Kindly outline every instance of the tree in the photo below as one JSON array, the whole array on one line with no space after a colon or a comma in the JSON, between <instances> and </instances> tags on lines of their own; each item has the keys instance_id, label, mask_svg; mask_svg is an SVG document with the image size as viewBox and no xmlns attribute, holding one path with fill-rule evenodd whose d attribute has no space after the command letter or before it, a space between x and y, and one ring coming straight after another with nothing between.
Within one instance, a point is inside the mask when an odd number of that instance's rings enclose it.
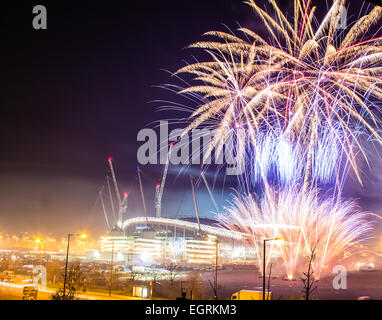
<instances>
[{"instance_id":1,"label":"tree","mask_svg":"<svg viewBox=\"0 0 382 320\"><path fill-rule=\"evenodd\" d=\"M67 272L67 278L65 291L64 292L64 288L61 288L54 294L51 297L52 300L75 300L77 292L82 288L82 273L79 265L75 265L70 268Z\"/></svg>"},{"instance_id":2,"label":"tree","mask_svg":"<svg viewBox=\"0 0 382 320\"><path fill-rule=\"evenodd\" d=\"M129 276L130 274L129 280L133 281L133 282L138 278L139 274L139 273L134 270L133 271L133 266L129 266L130 271L131 269Z\"/></svg>"},{"instance_id":3,"label":"tree","mask_svg":"<svg viewBox=\"0 0 382 320\"><path fill-rule=\"evenodd\" d=\"M161 274L157 269L153 269L147 273L148 278L150 279L150 283L152 290L152 294L153 296L159 294L159 292L157 292L157 287L160 286L159 282L157 281L161 278Z\"/></svg>"},{"instance_id":4,"label":"tree","mask_svg":"<svg viewBox=\"0 0 382 320\"><path fill-rule=\"evenodd\" d=\"M317 242L316 244L312 249L308 255L307 257L308 263L308 270L305 272L303 272L303 277L301 277L301 279L303 283L303 288L304 298L305 300L309 300L312 293L316 290L317 286L314 285L318 282L317 281L314 275L314 271L313 264L316 259L316 254Z\"/></svg>"},{"instance_id":5,"label":"tree","mask_svg":"<svg viewBox=\"0 0 382 320\"><path fill-rule=\"evenodd\" d=\"M165 268L168 272L168 278L170 281L171 287L173 287L174 282L176 278L178 275L177 270L178 268L176 264L172 262L170 262L165 264Z\"/></svg>"}]
</instances>

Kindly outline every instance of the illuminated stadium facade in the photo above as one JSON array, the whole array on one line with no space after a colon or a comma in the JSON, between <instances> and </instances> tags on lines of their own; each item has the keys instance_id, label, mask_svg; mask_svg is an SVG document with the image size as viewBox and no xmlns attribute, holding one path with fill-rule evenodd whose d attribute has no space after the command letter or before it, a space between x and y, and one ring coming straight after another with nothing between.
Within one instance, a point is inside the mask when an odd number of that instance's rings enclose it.
<instances>
[{"instance_id":1,"label":"illuminated stadium facade","mask_svg":"<svg viewBox=\"0 0 382 320\"><path fill-rule=\"evenodd\" d=\"M251 248L244 245L246 235L238 232L234 232L217 226L215 221L208 219L200 219L200 223L191 218L177 219L172 219L160 217L137 217L126 220L119 228L114 228L107 236L103 237L101 244L101 253L96 253L92 258L106 258L114 252L115 261L138 265L160 264L170 260L179 264L215 264L217 252L219 263L249 263L254 261L256 255Z\"/></svg>"}]
</instances>

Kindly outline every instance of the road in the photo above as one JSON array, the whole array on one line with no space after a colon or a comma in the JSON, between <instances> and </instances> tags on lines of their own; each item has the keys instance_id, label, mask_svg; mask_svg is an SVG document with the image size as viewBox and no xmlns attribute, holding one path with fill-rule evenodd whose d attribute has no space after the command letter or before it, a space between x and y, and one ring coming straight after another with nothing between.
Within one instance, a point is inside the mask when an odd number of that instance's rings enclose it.
<instances>
[{"instance_id":1,"label":"road","mask_svg":"<svg viewBox=\"0 0 382 320\"><path fill-rule=\"evenodd\" d=\"M376 300L382 300L382 270L377 270L373 272L349 272L347 279L347 289L335 290L332 285L333 277L322 278L317 285L317 289L312 296L313 299L346 300L356 299L361 296L369 296ZM218 295L219 299L229 299L233 293L242 289L255 290L262 290L262 278L258 276L254 270L219 270L218 275L218 280L219 286ZM270 288L273 300L278 300L299 299L302 295L302 284L301 280L291 281L285 281L279 278L271 279ZM0 300L21 300L23 284L6 283L0 282ZM91 292L87 291L85 296L84 294L78 296L79 299L94 300L139 300L139 298L129 296L113 295L109 297L107 293ZM208 280L213 280L214 272L209 272L205 271L200 273L208 294L212 297L213 293ZM38 295L38 300L50 300L50 296L57 290L56 289L40 289Z\"/></svg>"},{"instance_id":2,"label":"road","mask_svg":"<svg viewBox=\"0 0 382 320\"><path fill-rule=\"evenodd\" d=\"M0 287L0 300L22 300L22 294L24 285L11 283L7 283L1 282ZM107 293L91 292L87 292L87 294L80 294L76 297L81 300L141 300L140 298L128 296L117 295L113 295L113 293L110 297ZM54 289L45 289L39 288L37 300L51 300L51 295L57 291Z\"/></svg>"}]
</instances>

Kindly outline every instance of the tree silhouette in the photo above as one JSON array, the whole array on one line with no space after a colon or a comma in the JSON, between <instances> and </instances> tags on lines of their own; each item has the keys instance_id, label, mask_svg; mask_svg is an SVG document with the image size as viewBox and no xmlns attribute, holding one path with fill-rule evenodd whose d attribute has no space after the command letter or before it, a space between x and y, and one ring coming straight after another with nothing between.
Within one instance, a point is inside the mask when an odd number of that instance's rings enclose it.
<instances>
[{"instance_id":1,"label":"tree silhouette","mask_svg":"<svg viewBox=\"0 0 382 320\"><path fill-rule=\"evenodd\" d=\"M317 282L314 275L314 271L313 264L316 258L316 254L317 242L316 244L312 249L308 255L307 257L308 263L308 270L305 272L303 272L303 277L301 277L301 279L303 283L303 288L304 298L305 300L309 300L311 295L317 288L315 285Z\"/></svg>"},{"instance_id":2,"label":"tree silhouette","mask_svg":"<svg viewBox=\"0 0 382 320\"><path fill-rule=\"evenodd\" d=\"M75 265L70 268L67 272L67 278L65 291L64 292L64 288L61 288L54 294L51 297L52 300L76 300L76 295L78 292L82 287L82 273L79 265Z\"/></svg>"}]
</instances>

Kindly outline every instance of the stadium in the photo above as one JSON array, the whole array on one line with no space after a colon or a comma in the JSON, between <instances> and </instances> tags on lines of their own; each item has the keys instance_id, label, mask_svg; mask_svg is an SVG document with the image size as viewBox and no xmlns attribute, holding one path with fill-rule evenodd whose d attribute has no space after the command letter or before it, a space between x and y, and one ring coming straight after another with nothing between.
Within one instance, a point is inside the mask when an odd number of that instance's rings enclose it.
<instances>
[{"instance_id":1,"label":"stadium","mask_svg":"<svg viewBox=\"0 0 382 320\"><path fill-rule=\"evenodd\" d=\"M124 221L121 228L115 227L101 240L101 252L89 252L87 257L96 260L108 260L113 252L113 259L117 262L132 265L145 265L160 264L170 261L181 265L196 264L215 264L217 256L219 264L236 263L253 263L255 259L255 253L250 247L245 245L247 235L228 230L217 225L214 220L185 218L181 219L172 219L161 217L138 217Z\"/></svg>"}]
</instances>

